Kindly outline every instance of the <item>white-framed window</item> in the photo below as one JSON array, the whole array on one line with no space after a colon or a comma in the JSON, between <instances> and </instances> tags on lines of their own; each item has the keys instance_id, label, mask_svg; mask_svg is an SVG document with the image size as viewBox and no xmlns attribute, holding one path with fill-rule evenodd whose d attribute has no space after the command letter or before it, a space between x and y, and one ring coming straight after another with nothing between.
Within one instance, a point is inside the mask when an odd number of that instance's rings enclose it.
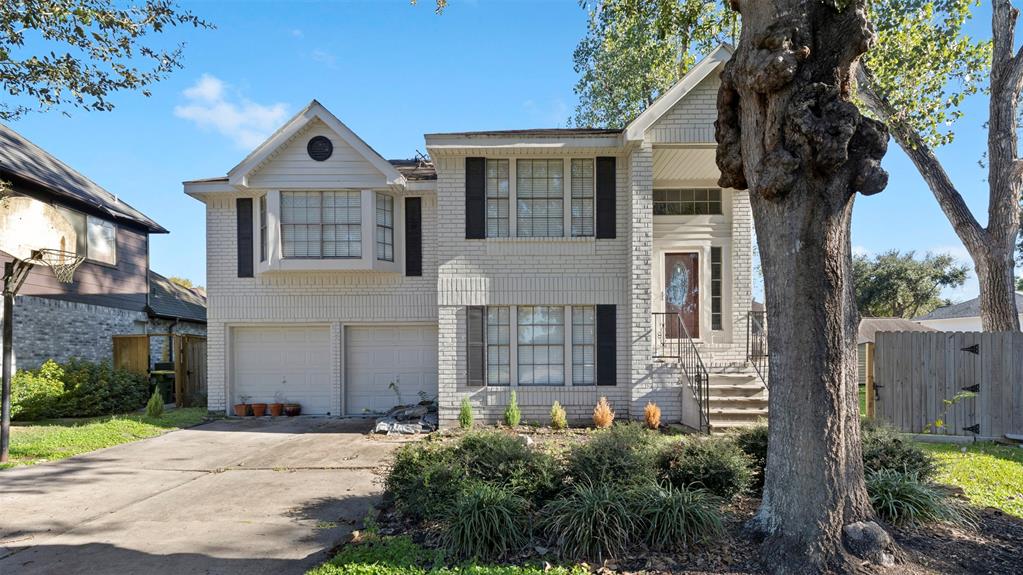
<instances>
[{"instance_id":1,"label":"white-framed window","mask_svg":"<svg viewBox=\"0 0 1023 575\"><path fill-rule=\"evenodd\" d=\"M660 189L654 190L654 215L722 215L721 190L716 188L698 188L696 189Z\"/></svg>"},{"instance_id":2,"label":"white-framed window","mask_svg":"<svg viewBox=\"0 0 1023 575\"><path fill-rule=\"evenodd\" d=\"M267 257L268 238L267 209L267 200L265 194L259 198L259 233L260 261L262 262L266 261Z\"/></svg>"},{"instance_id":3,"label":"white-framed window","mask_svg":"<svg viewBox=\"0 0 1023 575\"><path fill-rule=\"evenodd\" d=\"M112 222L90 215L87 218L87 235L88 251L87 256L90 260L111 265L116 265L117 261L116 238L116 226Z\"/></svg>"},{"instance_id":4,"label":"white-framed window","mask_svg":"<svg viewBox=\"0 0 1023 575\"><path fill-rule=\"evenodd\" d=\"M715 246L711 248L711 330L723 330L723 276L722 247Z\"/></svg>"},{"instance_id":5,"label":"white-framed window","mask_svg":"<svg viewBox=\"0 0 1023 575\"><path fill-rule=\"evenodd\" d=\"M594 159L571 159L571 236L585 237L594 235Z\"/></svg>"},{"instance_id":6,"label":"white-framed window","mask_svg":"<svg viewBox=\"0 0 1023 575\"><path fill-rule=\"evenodd\" d=\"M394 262L394 198L386 194L376 193L376 256L378 260Z\"/></svg>"},{"instance_id":7,"label":"white-framed window","mask_svg":"<svg viewBox=\"0 0 1023 575\"><path fill-rule=\"evenodd\" d=\"M596 375L595 344L596 340L595 323L595 306L572 306L572 385L596 385Z\"/></svg>"},{"instance_id":8,"label":"white-framed window","mask_svg":"<svg viewBox=\"0 0 1023 575\"><path fill-rule=\"evenodd\" d=\"M516 232L518 237L564 237L564 163L563 159L545 160L516 160Z\"/></svg>"},{"instance_id":9,"label":"white-framed window","mask_svg":"<svg viewBox=\"0 0 1023 575\"><path fill-rule=\"evenodd\" d=\"M487 237L508 237L510 233L509 229L510 215L510 178L509 159L486 159L486 182L487 214L486 231Z\"/></svg>"},{"instance_id":10,"label":"white-framed window","mask_svg":"<svg viewBox=\"0 0 1023 575\"><path fill-rule=\"evenodd\" d=\"M293 192L281 192L281 235L284 258L361 258L361 193L356 191Z\"/></svg>"},{"instance_id":11,"label":"white-framed window","mask_svg":"<svg viewBox=\"0 0 1023 575\"><path fill-rule=\"evenodd\" d=\"M510 307L504 306L502 307L488 307L486 332L487 344L487 385L503 386L511 385Z\"/></svg>"},{"instance_id":12,"label":"white-framed window","mask_svg":"<svg viewBox=\"0 0 1023 575\"><path fill-rule=\"evenodd\" d=\"M523 386L532 385L563 385L565 380L564 351L564 308L549 306L519 306L517 316L517 354L518 384Z\"/></svg>"}]
</instances>

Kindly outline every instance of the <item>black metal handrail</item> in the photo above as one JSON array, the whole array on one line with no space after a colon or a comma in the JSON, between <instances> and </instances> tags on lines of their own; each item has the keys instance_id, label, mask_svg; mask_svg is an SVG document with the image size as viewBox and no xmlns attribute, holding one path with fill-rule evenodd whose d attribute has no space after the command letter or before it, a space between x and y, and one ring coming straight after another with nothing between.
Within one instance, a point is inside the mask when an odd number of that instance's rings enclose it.
<instances>
[{"instance_id":1,"label":"black metal handrail","mask_svg":"<svg viewBox=\"0 0 1023 575\"><path fill-rule=\"evenodd\" d=\"M747 318L746 361L752 365L764 386L768 387L767 379L764 375L767 371L769 359L766 316L766 311L749 311Z\"/></svg>"},{"instance_id":2,"label":"black metal handrail","mask_svg":"<svg viewBox=\"0 0 1023 575\"><path fill-rule=\"evenodd\" d=\"M709 373L704 364L700 355L698 346L691 336L681 316L673 312L655 312L654 316L655 344L655 359L670 359L678 361L682 369L682 374L698 404L701 418L700 427L702 432L709 432Z\"/></svg>"}]
</instances>

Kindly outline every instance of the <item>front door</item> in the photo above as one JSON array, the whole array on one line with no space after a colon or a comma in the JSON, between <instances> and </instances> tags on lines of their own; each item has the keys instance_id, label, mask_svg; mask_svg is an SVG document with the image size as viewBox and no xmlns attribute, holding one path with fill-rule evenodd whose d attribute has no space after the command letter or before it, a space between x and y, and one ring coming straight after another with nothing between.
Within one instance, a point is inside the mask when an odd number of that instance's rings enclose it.
<instances>
[{"instance_id":1,"label":"front door","mask_svg":"<svg viewBox=\"0 0 1023 575\"><path fill-rule=\"evenodd\" d=\"M699 255L695 253L666 253L664 257L665 265L665 290L665 312L679 314L691 338L699 338ZM666 334L668 338L678 338L682 335L677 323L669 318L666 325Z\"/></svg>"}]
</instances>

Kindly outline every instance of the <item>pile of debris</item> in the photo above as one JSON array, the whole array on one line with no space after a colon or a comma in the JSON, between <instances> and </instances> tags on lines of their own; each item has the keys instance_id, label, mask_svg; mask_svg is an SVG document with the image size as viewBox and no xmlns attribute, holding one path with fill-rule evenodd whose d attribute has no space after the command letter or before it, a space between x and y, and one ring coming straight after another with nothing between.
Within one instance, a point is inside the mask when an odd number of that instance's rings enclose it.
<instances>
[{"instance_id":1,"label":"pile of debris","mask_svg":"<svg viewBox=\"0 0 1023 575\"><path fill-rule=\"evenodd\" d=\"M411 405L400 405L393 408L375 421L374 433L399 434L408 434L429 433L437 430L439 423L437 403L433 400L423 400L417 404Z\"/></svg>"}]
</instances>

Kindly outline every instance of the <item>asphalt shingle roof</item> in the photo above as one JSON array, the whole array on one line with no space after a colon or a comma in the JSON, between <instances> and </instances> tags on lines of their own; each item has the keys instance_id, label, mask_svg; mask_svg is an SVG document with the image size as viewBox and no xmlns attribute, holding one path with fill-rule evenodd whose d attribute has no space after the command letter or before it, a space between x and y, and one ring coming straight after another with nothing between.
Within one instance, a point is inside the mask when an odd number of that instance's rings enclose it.
<instances>
[{"instance_id":1,"label":"asphalt shingle roof","mask_svg":"<svg viewBox=\"0 0 1023 575\"><path fill-rule=\"evenodd\" d=\"M866 317L861 319L858 329L858 344L867 343L874 343L876 332L934 332L939 330L914 322L916 321L900 318L868 318Z\"/></svg>"},{"instance_id":2,"label":"asphalt shingle roof","mask_svg":"<svg viewBox=\"0 0 1023 575\"><path fill-rule=\"evenodd\" d=\"M931 312L925 315L915 318L915 321L926 320L954 319L958 318L979 317L981 314L979 297L956 304L935 309ZM1017 292L1015 294L1017 308L1023 310L1023 293Z\"/></svg>"},{"instance_id":3,"label":"asphalt shingle roof","mask_svg":"<svg viewBox=\"0 0 1023 575\"><path fill-rule=\"evenodd\" d=\"M183 287L171 281L167 278L150 270L150 302L149 307L152 314L161 317L195 321L205 323L207 319L206 299L194 291Z\"/></svg>"}]
</instances>

